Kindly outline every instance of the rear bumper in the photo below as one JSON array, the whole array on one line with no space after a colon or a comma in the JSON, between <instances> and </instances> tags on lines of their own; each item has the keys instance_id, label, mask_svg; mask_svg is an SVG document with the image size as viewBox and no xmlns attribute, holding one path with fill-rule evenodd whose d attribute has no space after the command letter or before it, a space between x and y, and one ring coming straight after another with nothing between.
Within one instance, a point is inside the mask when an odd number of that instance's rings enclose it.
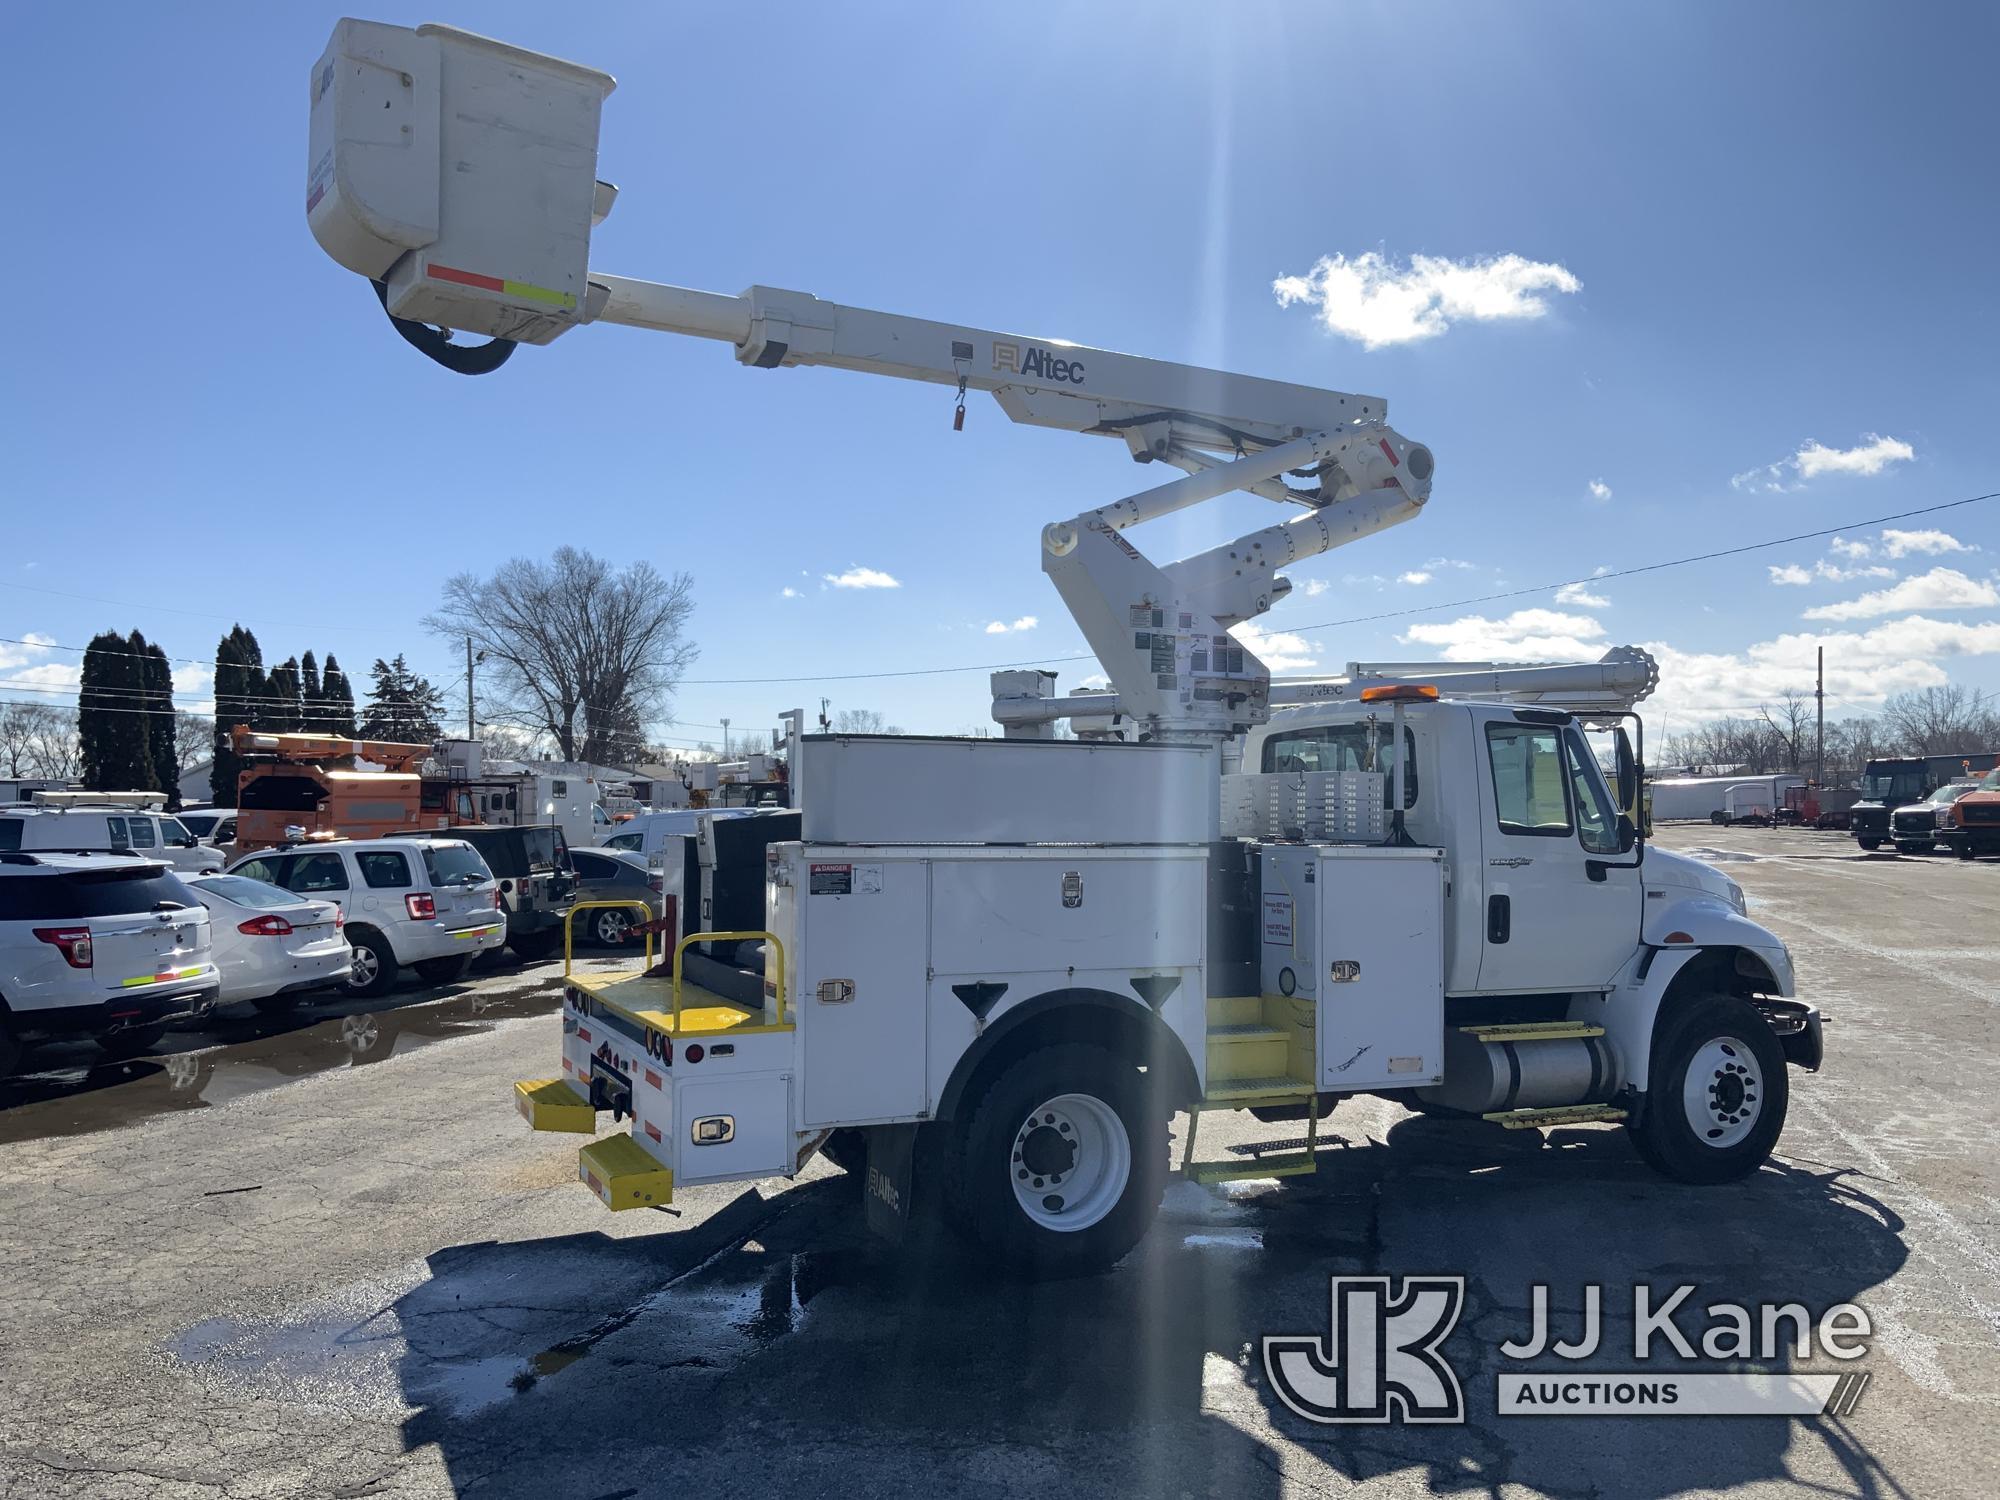
<instances>
[{"instance_id":1,"label":"rear bumper","mask_svg":"<svg viewBox=\"0 0 2000 1500\"><path fill-rule=\"evenodd\" d=\"M50 1038L70 1036L108 1036L127 1031L207 1017L219 1002L220 983L212 978L201 985L165 994L143 993L90 1004L13 1012L13 1019L21 1034L28 1038Z\"/></svg>"}]
</instances>

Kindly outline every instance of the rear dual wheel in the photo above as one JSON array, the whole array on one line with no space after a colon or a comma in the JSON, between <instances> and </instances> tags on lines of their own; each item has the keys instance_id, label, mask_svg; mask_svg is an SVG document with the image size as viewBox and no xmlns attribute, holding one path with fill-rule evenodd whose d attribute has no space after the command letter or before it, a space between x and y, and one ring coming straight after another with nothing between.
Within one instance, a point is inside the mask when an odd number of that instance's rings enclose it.
<instances>
[{"instance_id":1,"label":"rear dual wheel","mask_svg":"<svg viewBox=\"0 0 2000 1500\"><path fill-rule=\"evenodd\" d=\"M1145 1074L1094 1043L1059 1043L1025 1054L994 1079L951 1132L942 1174L945 1215L955 1230L980 1252L1031 1275L1054 1278L1094 1273L1110 1268L1141 1240L1156 1214L1167 1170L1166 1110L1148 1091Z\"/></svg>"}]
</instances>

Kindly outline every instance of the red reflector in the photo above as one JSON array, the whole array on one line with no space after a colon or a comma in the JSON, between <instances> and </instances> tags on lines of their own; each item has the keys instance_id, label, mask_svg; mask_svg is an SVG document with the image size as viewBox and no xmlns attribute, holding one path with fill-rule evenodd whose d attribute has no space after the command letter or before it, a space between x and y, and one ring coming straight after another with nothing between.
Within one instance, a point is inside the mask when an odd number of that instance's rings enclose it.
<instances>
[{"instance_id":1,"label":"red reflector","mask_svg":"<svg viewBox=\"0 0 2000 1500\"><path fill-rule=\"evenodd\" d=\"M416 920L429 920L434 918L436 914L435 900L431 894L418 892L406 895L405 900L410 917Z\"/></svg>"},{"instance_id":2,"label":"red reflector","mask_svg":"<svg viewBox=\"0 0 2000 1500\"><path fill-rule=\"evenodd\" d=\"M683 1055L686 1062L692 1064L699 1063L705 1055L704 1049L700 1043L693 1043L686 1046Z\"/></svg>"},{"instance_id":3,"label":"red reflector","mask_svg":"<svg viewBox=\"0 0 2000 1500\"><path fill-rule=\"evenodd\" d=\"M1666 944L1692 944L1694 940L1691 935L1683 931L1676 931L1668 933L1664 940Z\"/></svg>"}]
</instances>

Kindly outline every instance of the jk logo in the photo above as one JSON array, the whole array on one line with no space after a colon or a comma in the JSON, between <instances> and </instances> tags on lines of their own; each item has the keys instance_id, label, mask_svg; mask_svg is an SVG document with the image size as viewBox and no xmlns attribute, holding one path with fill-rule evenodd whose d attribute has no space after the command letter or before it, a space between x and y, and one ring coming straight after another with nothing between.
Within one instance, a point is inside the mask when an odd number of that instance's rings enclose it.
<instances>
[{"instance_id":1,"label":"jk logo","mask_svg":"<svg viewBox=\"0 0 2000 1500\"><path fill-rule=\"evenodd\" d=\"M1403 1277L1400 1293L1392 1298L1389 1277L1331 1277L1331 1336L1267 1336L1263 1341L1264 1366L1272 1386L1289 1410L1315 1423L1459 1423L1465 1420L1463 1396L1456 1374L1438 1351L1462 1314L1464 1277Z\"/></svg>"}]
</instances>

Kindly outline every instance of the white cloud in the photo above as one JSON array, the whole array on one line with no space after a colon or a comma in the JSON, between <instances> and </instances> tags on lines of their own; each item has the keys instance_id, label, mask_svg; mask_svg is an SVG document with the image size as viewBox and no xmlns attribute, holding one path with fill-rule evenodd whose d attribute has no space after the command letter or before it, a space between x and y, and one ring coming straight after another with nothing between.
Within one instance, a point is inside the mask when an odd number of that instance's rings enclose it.
<instances>
[{"instance_id":1,"label":"white cloud","mask_svg":"<svg viewBox=\"0 0 2000 1500\"><path fill-rule=\"evenodd\" d=\"M1798 564L1767 565L1771 583L1778 585L1805 585L1817 580L1839 583L1872 578L1896 578L1896 570L1884 566L1846 567L1819 558L1810 570Z\"/></svg>"},{"instance_id":2,"label":"white cloud","mask_svg":"<svg viewBox=\"0 0 2000 1500\"><path fill-rule=\"evenodd\" d=\"M1775 585L1792 585L1801 586L1810 584L1813 578L1813 573L1805 568L1794 564L1767 565L1771 583Z\"/></svg>"},{"instance_id":3,"label":"white cloud","mask_svg":"<svg viewBox=\"0 0 2000 1500\"><path fill-rule=\"evenodd\" d=\"M1853 599L1805 610L1803 618L1825 620L1853 620L1918 610L1982 608L2000 605L2000 590L1989 580L1975 580L1954 569L1937 567L1924 574L1911 576L1886 589L1869 592Z\"/></svg>"},{"instance_id":4,"label":"white cloud","mask_svg":"<svg viewBox=\"0 0 2000 1500\"><path fill-rule=\"evenodd\" d=\"M1313 578L1306 581L1303 587L1303 593L1306 598L1317 597L1330 590L1331 583L1323 578Z\"/></svg>"},{"instance_id":5,"label":"white cloud","mask_svg":"<svg viewBox=\"0 0 2000 1500\"><path fill-rule=\"evenodd\" d=\"M1548 311L1544 292L1573 293L1581 289L1579 280L1561 264L1533 262L1517 255L1460 260L1418 255L1400 267L1376 251L1349 259L1343 255L1320 258L1304 276L1280 276L1272 285L1280 306L1308 303L1327 331L1358 342L1369 350L1443 335L1453 320L1492 321L1540 318Z\"/></svg>"},{"instance_id":6,"label":"white cloud","mask_svg":"<svg viewBox=\"0 0 2000 1500\"><path fill-rule=\"evenodd\" d=\"M55 644L53 638L33 632L25 632L20 645L0 641L0 670L10 671L36 661L45 656L50 648Z\"/></svg>"},{"instance_id":7,"label":"white cloud","mask_svg":"<svg viewBox=\"0 0 2000 1500\"><path fill-rule=\"evenodd\" d=\"M1431 572L1423 570L1410 570L1399 575L1397 581L1405 585L1418 586L1431 582L1434 576Z\"/></svg>"},{"instance_id":8,"label":"white cloud","mask_svg":"<svg viewBox=\"0 0 2000 1500\"><path fill-rule=\"evenodd\" d=\"M984 628L984 634L995 635L1033 630L1038 625L1038 617L1028 615L1017 618L1010 623L998 620L991 621Z\"/></svg>"},{"instance_id":9,"label":"white cloud","mask_svg":"<svg viewBox=\"0 0 2000 1500\"><path fill-rule=\"evenodd\" d=\"M1852 559L1866 558L1872 555L1872 547L1868 542L1861 540L1848 540L1836 534L1830 542L1830 551L1836 555Z\"/></svg>"},{"instance_id":10,"label":"white cloud","mask_svg":"<svg viewBox=\"0 0 2000 1500\"><path fill-rule=\"evenodd\" d=\"M1588 485L1588 492L1591 498L1599 502L1607 501L1612 498L1613 492L1610 486L1601 479L1592 479Z\"/></svg>"},{"instance_id":11,"label":"white cloud","mask_svg":"<svg viewBox=\"0 0 2000 1500\"><path fill-rule=\"evenodd\" d=\"M1230 633L1262 661L1270 672L1279 673L1303 671L1318 666L1318 658L1313 648L1301 635L1285 632L1266 631L1254 622L1246 621L1231 627Z\"/></svg>"},{"instance_id":12,"label":"white cloud","mask_svg":"<svg viewBox=\"0 0 2000 1500\"><path fill-rule=\"evenodd\" d=\"M1496 620L1474 614L1450 621L1413 624L1398 640L1437 648L1447 661L1492 661L1593 660L1602 655L1605 626L1590 616L1531 607Z\"/></svg>"},{"instance_id":13,"label":"white cloud","mask_svg":"<svg viewBox=\"0 0 2000 1500\"><path fill-rule=\"evenodd\" d=\"M1786 689L1811 690L1818 649L1825 648L1826 692L1847 704L1872 706L1893 692L1942 685L1950 679L1939 660L1972 655L2000 655L2000 621L1966 624L1913 615L1882 623L1862 632L1792 633L1730 653L1687 653L1661 642L1645 643L1661 664L1662 684L1659 694L1643 706L1650 720L1669 715L1677 719L1743 712L1776 700Z\"/></svg>"},{"instance_id":14,"label":"white cloud","mask_svg":"<svg viewBox=\"0 0 2000 1500\"><path fill-rule=\"evenodd\" d=\"M838 588L858 589L897 588L901 586L900 581L885 572L870 567L854 566L839 574L822 574L826 583Z\"/></svg>"},{"instance_id":15,"label":"white cloud","mask_svg":"<svg viewBox=\"0 0 2000 1500\"><path fill-rule=\"evenodd\" d=\"M1096 689L1109 687L1110 683L1108 676L1100 672L1086 675L1080 681L1079 685L1086 688Z\"/></svg>"},{"instance_id":16,"label":"white cloud","mask_svg":"<svg viewBox=\"0 0 2000 1500\"><path fill-rule=\"evenodd\" d=\"M1429 570L1448 569L1467 571L1473 570L1478 566L1470 561L1440 556L1427 559L1423 566Z\"/></svg>"},{"instance_id":17,"label":"white cloud","mask_svg":"<svg viewBox=\"0 0 2000 1500\"><path fill-rule=\"evenodd\" d=\"M1558 604L1588 608L1599 608L1608 607L1610 602L1607 597L1592 592L1586 583L1570 583L1557 590L1554 599Z\"/></svg>"},{"instance_id":18,"label":"white cloud","mask_svg":"<svg viewBox=\"0 0 2000 1500\"><path fill-rule=\"evenodd\" d=\"M1914 554L1936 555L1979 550L1940 530L1908 530L1886 529L1881 532L1881 541L1888 556L1895 559ZM1840 546L1836 538L1836 549Z\"/></svg>"},{"instance_id":19,"label":"white cloud","mask_svg":"<svg viewBox=\"0 0 2000 1500\"><path fill-rule=\"evenodd\" d=\"M781 597L787 599L797 599L802 597L801 591L789 585L781 589Z\"/></svg>"},{"instance_id":20,"label":"white cloud","mask_svg":"<svg viewBox=\"0 0 2000 1500\"><path fill-rule=\"evenodd\" d=\"M1875 476L1892 463L1914 460L1914 447L1902 440L1868 433L1863 442L1848 450L1828 448L1816 440L1808 440L1792 455L1778 462L1753 468L1732 476L1730 484L1738 490L1781 493L1799 490L1806 482L1825 474Z\"/></svg>"}]
</instances>

